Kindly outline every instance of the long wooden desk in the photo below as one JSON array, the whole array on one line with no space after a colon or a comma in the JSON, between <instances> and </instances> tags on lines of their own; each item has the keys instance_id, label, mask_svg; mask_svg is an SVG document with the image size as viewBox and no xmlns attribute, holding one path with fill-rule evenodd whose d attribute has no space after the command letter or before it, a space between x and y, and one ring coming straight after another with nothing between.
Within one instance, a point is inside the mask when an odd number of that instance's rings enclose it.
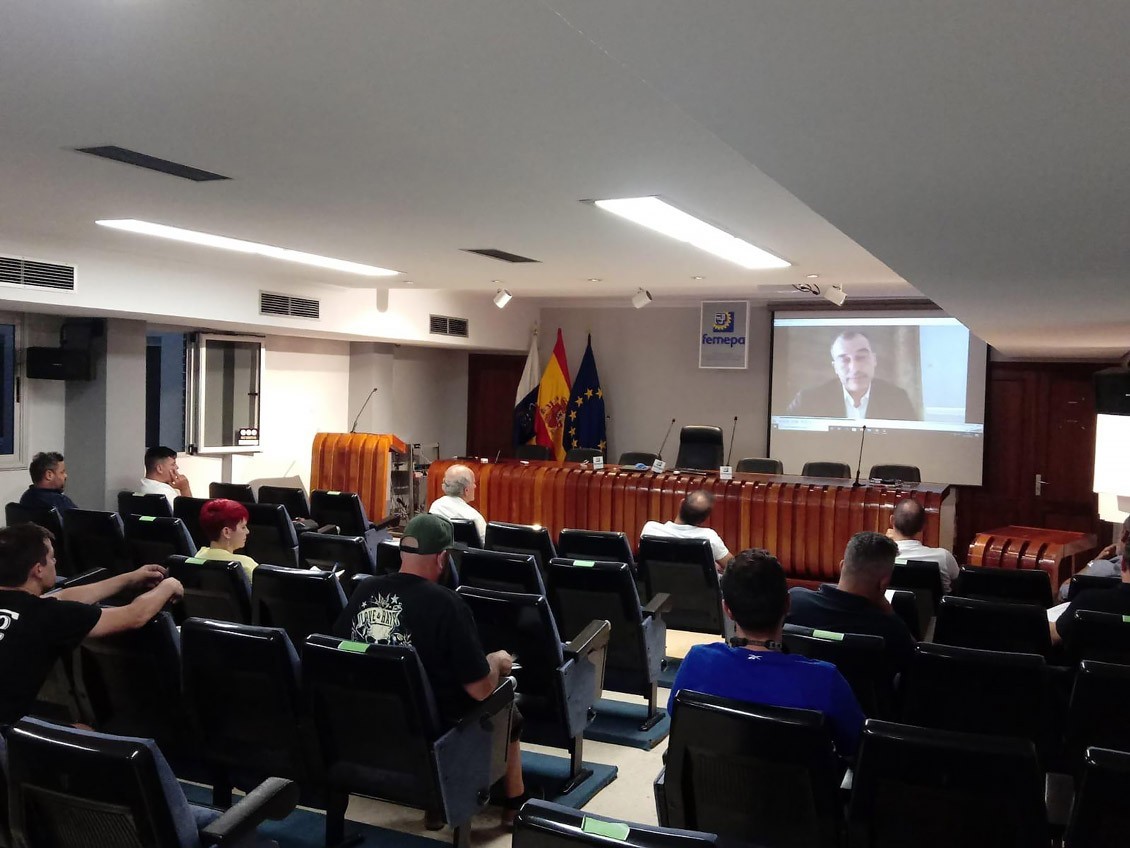
<instances>
[{"instance_id":1,"label":"long wooden desk","mask_svg":"<svg viewBox=\"0 0 1130 848\"><path fill-rule=\"evenodd\" d=\"M953 543L943 532L943 511L948 512L951 534L953 495L949 486L926 484L894 487L866 484L854 489L849 480L735 473L733 481L721 481L716 473L675 471L659 474L610 467L598 472L576 463L505 461L485 464L474 460L443 460L431 464L428 475L428 504L442 495L440 487L445 469L458 461L474 469L477 479L475 507L489 520L544 525L556 537L562 528L624 531L635 549L644 523L649 520L672 520L687 492L702 488L712 492L716 499L709 525L718 532L733 553L751 547L766 548L778 557L795 583L835 580L846 543L854 533L864 530L885 532L895 502L913 494L928 511L923 543L932 546Z\"/></svg>"}]
</instances>

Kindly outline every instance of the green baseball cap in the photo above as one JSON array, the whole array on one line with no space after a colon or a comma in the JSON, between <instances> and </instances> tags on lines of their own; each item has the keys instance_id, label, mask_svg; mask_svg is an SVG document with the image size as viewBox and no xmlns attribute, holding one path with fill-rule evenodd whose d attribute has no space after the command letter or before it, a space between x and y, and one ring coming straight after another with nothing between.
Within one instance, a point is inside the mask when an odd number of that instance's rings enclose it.
<instances>
[{"instance_id":1,"label":"green baseball cap","mask_svg":"<svg viewBox=\"0 0 1130 848\"><path fill-rule=\"evenodd\" d=\"M453 536L453 526L446 518L431 514L420 514L413 517L405 527L400 546L402 552L426 555L437 554L452 547L454 543Z\"/></svg>"}]
</instances>

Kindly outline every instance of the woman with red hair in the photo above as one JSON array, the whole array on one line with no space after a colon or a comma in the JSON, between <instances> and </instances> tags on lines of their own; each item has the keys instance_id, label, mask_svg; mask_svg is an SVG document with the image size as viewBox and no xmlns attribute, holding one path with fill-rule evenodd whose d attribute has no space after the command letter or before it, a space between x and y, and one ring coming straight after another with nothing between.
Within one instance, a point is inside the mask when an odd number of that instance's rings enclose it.
<instances>
[{"instance_id":1,"label":"woman with red hair","mask_svg":"<svg viewBox=\"0 0 1130 848\"><path fill-rule=\"evenodd\" d=\"M229 499L212 499L202 506L199 518L200 527L206 538L210 540L209 546L200 549L195 556L205 559L240 562L249 580L257 564L252 558L235 552L244 546L249 535L248 524L249 514L244 505Z\"/></svg>"}]
</instances>

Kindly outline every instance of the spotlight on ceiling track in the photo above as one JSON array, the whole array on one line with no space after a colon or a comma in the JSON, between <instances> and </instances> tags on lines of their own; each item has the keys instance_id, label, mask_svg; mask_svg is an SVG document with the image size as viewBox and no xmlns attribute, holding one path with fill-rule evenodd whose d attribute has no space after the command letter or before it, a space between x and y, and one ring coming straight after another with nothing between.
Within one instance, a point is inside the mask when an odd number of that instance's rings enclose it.
<instances>
[{"instance_id":1,"label":"spotlight on ceiling track","mask_svg":"<svg viewBox=\"0 0 1130 848\"><path fill-rule=\"evenodd\" d=\"M841 306L846 302L847 296L841 286L827 286L822 289L820 286L814 283L800 283L798 284L793 284L792 288L798 292L814 295L825 299L837 306Z\"/></svg>"},{"instance_id":2,"label":"spotlight on ceiling track","mask_svg":"<svg viewBox=\"0 0 1130 848\"><path fill-rule=\"evenodd\" d=\"M512 294L506 289L499 289L493 299L495 305L500 309L505 308L512 298Z\"/></svg>"},{"instance_id":3,"label":"spotlight on ceiling track","mask_svg":"<svg viewBox=\"0 0 1130 848\"><path fill-rule=\"evenodd\" d=\"M647 290L640 288L631 300L633 306L638 309L642 308L651 303L653 299L651 295Z\"/></svg>"}]
</instances>

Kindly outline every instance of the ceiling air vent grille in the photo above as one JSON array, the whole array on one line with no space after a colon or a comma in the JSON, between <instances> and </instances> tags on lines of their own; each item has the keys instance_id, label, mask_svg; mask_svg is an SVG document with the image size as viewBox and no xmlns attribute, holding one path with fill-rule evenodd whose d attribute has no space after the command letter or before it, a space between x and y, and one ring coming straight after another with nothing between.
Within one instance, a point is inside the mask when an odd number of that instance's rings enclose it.
<instances>
[{"instance_id":1,"label":"ceiling air vent grille","mask_svg":"<svg viewBox=\"0 0 1130 848\"><path fill-rule=\"evenodd\" d=\"M0 283L66 290L73 290L75 282L75 269L71 266L37 261L14 257L0 257Z\"/></svg>"},{"instance_id":2,"label":"ceiling air vent grille","mask_svg":"<svg viewBox=\"0 0 1130 848\"><path fill-rule=\"evenodd\" d=\"M469 321L465 318L435 315L430 315L429 334L435 334L467 338L469 334Z\"/></svg>"},{"instance_id":3,"label":"ceiling air vent grille","mask_svg":"<svg viewBox=\"0 0 1130 848\"><path fill-rule=\"evenodd\" d=\"M320 319L320 301L312 299L260 291L260 314L316 319Z\"/></svg>"}]
</instances>

